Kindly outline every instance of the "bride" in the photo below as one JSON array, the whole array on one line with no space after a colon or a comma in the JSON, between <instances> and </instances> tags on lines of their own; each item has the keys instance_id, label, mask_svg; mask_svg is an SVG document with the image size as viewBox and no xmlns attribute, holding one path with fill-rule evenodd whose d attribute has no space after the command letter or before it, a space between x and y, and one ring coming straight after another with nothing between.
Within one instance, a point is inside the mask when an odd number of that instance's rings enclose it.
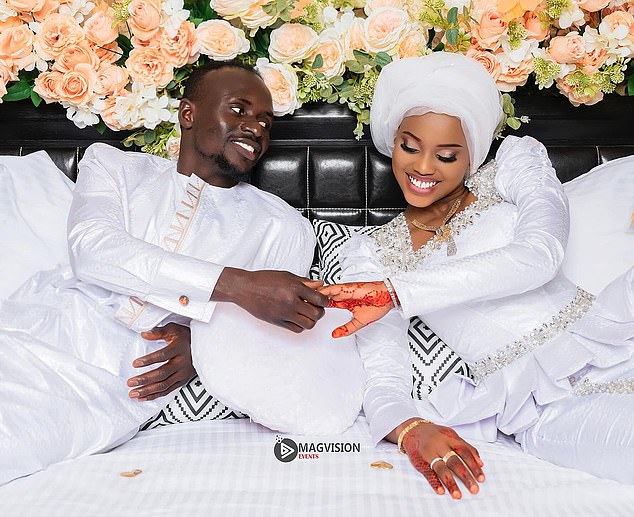
<instances>
[{"instance_id":1,"label":"bride","mask_svg":"<svg viewBox=\"0 0 634 517\"><path fill-rule=\"evenodd\" d=\"M437 492L462 497L454 478L459 477L473 494L484 477L478 452L459 437L495 441L498 430L515 437L525 451L551 462L634 484L634 477L634 268L612 283L597 298L568 281L560 271L568 232L568 215L565 201L546 208L536 192L532 211L503 202L495 182L496 171L522 166L522 149L534 151L542 145L532 139L508 137L499 150L496 160L482 166L502 116L499 93L487 72L473 60L459 54L437 53L422 57L397 61L386 66L379 77L372 105L371 130L377 150L392 157L393 172L408 204L405 211L371 235L352 237L341 251L342 283L319 289L331 298L331 306L351 310L354 320L332 332L334 337L355 333L368 378L363 406L374 439L394 441ZM417 315L468 363L472 378L455 375L442 382L426 401L413 402L407 333L408 318ZM545 165L528 172L541 175L539 195L561 196L562 189L551 167ZM544 164L549 164L546 151L542 148Z\"/></svg>"}]
</instances>

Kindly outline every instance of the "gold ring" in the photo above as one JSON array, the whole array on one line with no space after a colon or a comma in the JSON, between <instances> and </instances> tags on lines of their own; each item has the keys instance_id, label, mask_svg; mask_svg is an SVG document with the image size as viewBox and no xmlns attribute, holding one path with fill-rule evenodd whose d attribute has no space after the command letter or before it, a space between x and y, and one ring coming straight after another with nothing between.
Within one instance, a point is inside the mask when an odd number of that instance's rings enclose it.
<instances>
[{"instance_id":1,"label":"gold ring","mask_svg":"<svg viewBox=\"0 0 634 517\"><path fill-rule=\"evenodd\" d=\"M453 450L451 450L442 457L442 459L446 464L450 458L454 456L459 457L457 453Z\"/></svg>"},{"instance_id":2,"label":"gold ring","mask_svg":"<svg viewBox=\"0 0 634 517\"><path fill-rule=\"evenodd\" d=\"M440 457L437 457L433 459L430 464L430 468L433 469L434 465L436 462L440 461L444 462L444 459Z\"/></svg>"}]
</instances>

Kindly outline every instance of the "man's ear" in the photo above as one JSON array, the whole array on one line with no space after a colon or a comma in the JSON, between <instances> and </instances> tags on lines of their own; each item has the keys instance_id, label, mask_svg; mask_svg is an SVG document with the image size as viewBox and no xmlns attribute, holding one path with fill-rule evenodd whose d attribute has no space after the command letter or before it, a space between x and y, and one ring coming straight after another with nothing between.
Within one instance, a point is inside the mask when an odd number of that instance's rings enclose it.
<instances>
[{"instance_id":1,"label":"man's ear","mask_svg":"<svg viewBox=\"0 0 634 517\"><path fill-rule=\"evenodd\" d=\"M189 129L193 126L194 120L194 104L190 100L183 98L185 99L181 99L179 106L178 115L179 122L182 129Z\"/></svg>"}]
</instances>

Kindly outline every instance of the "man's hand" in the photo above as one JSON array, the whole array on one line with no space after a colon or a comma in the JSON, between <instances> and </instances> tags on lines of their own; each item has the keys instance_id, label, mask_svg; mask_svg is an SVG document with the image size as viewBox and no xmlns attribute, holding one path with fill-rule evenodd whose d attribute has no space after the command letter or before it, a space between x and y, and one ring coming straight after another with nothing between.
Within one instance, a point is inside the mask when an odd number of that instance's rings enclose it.
<instances>
[{"instance_id":1,"label":"man's hand","mask_svg":"<svg viewBox=\"0 0 634 517\"><path fill-rule=\"evenodd\" d=\"M137 368L159 363L166 363L156 369L134 377L128 380L127 385L135 388L128 393L131 398L137 398L141 401L152 400L166 395L185 384L195 376L195 370L192 363L191 350L191 334L189 328L175 323L170 323L163 327L156 327L152 330L140 333L143 338L149 340L163 340L167 342L167 346L159 350L135 360L132 365Z\"/></svg>"},{"instance_id":2,"label":"man's hand","mask_svg":"<svg viewBox=\"0 0 634 517\"><path fill-rule=\"evenodd\" d=\"M315 290L324 284L320 281L311 281L288 272L267 270L261 271L248 271L226 267L220 276L213 293L211 299L217 301L229 301L235 303L257 318L272 324L286 328L297 333L313 328L315 324L325 313L324 308L328 303L328 298Z\"/></svg>"},{"instance_id":3,"label":"man's hand","mask_svg":"<svg viewBox=\"0 0 634 517\"><path fill-rule=\"evenodd\" d=\"M445 494L445 487L454 499L460 499L462 495L454 476L460 479L471 493L475 494L479 492L478 482L482 483L486 479L482 470L483 463L477 450L459 437L457 433L451 428L429 423L422 423L415 427L405 435L402 445L406 452L412 464L427 480L436 493L440 495ZM394 438L411 421L406 421L390 435ZM442 459L434 461L437 457Z\"/></svg>"},{"instance_id":4,"label":"man's hand","mask_svg":"<svg viewBox=\"0 0 634 517\"><path fill-rule=\"evenodd\" d=\"M353 314L353 320L333 330L332 334L333 338L337 338L350 335L369 324L385 316L395 306L384 282L355 282L353 283L336 284L318 288L319 292L329 297L330 301L328 307L347 309Z\"/></svg>"}]
</instances>

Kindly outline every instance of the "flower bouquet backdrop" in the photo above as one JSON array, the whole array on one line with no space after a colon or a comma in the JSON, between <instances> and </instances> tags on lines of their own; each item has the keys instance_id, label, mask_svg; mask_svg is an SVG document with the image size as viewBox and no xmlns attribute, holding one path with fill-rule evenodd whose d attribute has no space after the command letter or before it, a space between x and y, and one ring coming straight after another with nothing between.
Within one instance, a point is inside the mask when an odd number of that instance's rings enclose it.
<instances>
[{"instance_id":1,"label":"flower bouquet backdrop","mask_svg":"<svg viewBox=\"0 0 634 517\"><path fill-rule=\"evenodd\" d=\"M369 118L369 106L378 74L389 61L441 50L463 53L479 61L492 74L504 96L505 123L514 129L527 119L515 116L513 104L507 93L523 87L556 90L574 105L595 104L611 92L634 95L634 68L629 63L634 54L634 3L620 0L264 0L120 0L97 3L90 0L0 0L0 102L30 98L36 107L42 102L61 104L77 127L95 126L99 129L135 130L123 143L140 145L145 151L171 157L178 151L177 105L185 81L192 69L210 59L223 60L238 59L256 66L272 93L276 115L290 114L303 104L313 102L342 103L357 114L356 136L361 136Z\"/></svg>"}]
</instances>

